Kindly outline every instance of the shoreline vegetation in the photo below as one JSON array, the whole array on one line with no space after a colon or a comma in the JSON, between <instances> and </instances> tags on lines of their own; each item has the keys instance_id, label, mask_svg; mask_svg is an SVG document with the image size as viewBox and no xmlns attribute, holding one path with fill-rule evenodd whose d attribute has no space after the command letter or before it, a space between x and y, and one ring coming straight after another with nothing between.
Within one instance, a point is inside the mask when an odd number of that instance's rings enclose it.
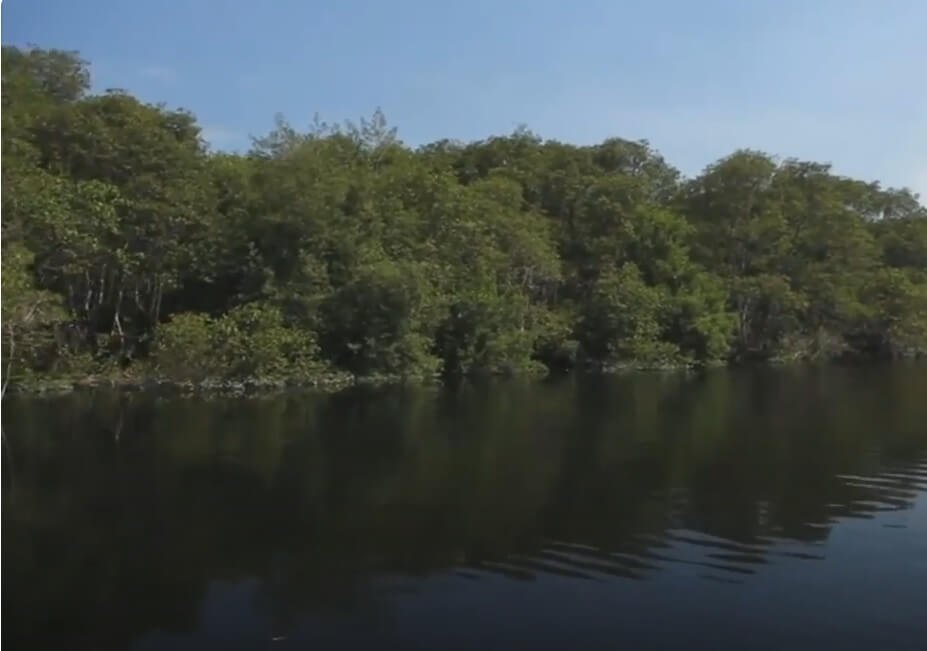
<instances>
[{"instance_id":1,"label":"shoreline vegetation","mask_svg":"<svg viewBox=\"0 0 927 651\"><path fill-rule=\"evenodd\" d=\"M540 365L510 373L472 373L465 376L436 373L429 376L376 375L355 376L345 372L331 371L304 378L262 378L258 377L181 379L142 373L113 372L68 376L35 376L15 379L8 387L10 395L41 396L84 391L104 390L129 393L149 392L167 395L197 396L201 397L262 396L290 392L334 393L354 387L414 386L425 387L439 387L463 381L526 380L537 381L566 377L576 373L584 375L661 374L697 374L714 370L737 368L811 367L825 365L879 365L883 363L920 363L924 355L899 358L894 360L869 357L848 357L822 360L804 359L772 359L761 362L749 361L734 363L655 365L629 364L599 365L569 368L548 368Z\"/></svg>"},{"instance_id":2,"label":"shoreline vegetation","mask_svg":"<svg viewBox=\"0 0 927 651\"><path fill-rule=\"evenodd\" d=\"M914 358L927 355L927 210L910 191L840 176L826 165L740 149L687 179L646 142L610 138L597 145L578 146L544 139L525 129L471 143L442 140L415 148L404 145L379 111L357 124L315 124L301 132L279 117L273 130L244 153L210 151L193 114L143 102L121 90L90 94L88 64L72 51L2 48L2 390L31 391L105 385L136 389L172 387L193 391L301 386L334 387L363 383L480 375L521 375L568 369L699 368L728 364Z\"/></svg>"}]
</instances>

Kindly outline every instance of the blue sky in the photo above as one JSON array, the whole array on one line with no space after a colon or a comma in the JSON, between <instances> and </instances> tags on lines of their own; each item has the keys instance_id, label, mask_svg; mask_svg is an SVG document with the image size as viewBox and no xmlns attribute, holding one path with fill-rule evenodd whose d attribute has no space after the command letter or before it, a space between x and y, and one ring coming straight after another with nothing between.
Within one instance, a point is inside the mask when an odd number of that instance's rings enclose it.
<instances>
[{"instance_id":1,"label":"blue sky","mask_svg":"<svg viewBox=\"0 0 927 651\"><path fill-rule=\"evenodd\" d=\"M192 110L216 148L246 149L250 136L268 132L278 111L297 127L307 126L316 112L327 122L366 116L380 105L405 141L414 145L445 137L469 140L509 132L521 123L547 138L590 144L611 136L649 139L669 160L690 175L738 147L754 147L779 155L832 162L838 172L927 194L927 0L680 0L622 1L472 0L466 3L431 0L248 0L82 0L6 0L3 4L3 43L79 50L92 64L94 89L125 88L142 98Z\"/></svg>"}]
</instances>

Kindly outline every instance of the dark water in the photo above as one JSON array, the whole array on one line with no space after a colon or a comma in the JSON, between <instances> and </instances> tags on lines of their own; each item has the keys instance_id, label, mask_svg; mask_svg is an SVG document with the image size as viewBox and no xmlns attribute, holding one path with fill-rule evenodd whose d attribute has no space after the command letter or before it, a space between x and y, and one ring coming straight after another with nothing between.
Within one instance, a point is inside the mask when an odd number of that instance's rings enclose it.
<instances>
[{"instance_id":1,"label":"dark water","mask_svg":"<svg viewBox=\"0 0 927 651\"><path fill-rule=\"evenodd\" d=\"M927 649L927 366L718 371L701 376L576 377L540 383L505 382L444 389L391 389L220 401L101 394L9 401L4 404L3 530L3 642L13 648L257 649Z\"/></svg>"}]
</instances>

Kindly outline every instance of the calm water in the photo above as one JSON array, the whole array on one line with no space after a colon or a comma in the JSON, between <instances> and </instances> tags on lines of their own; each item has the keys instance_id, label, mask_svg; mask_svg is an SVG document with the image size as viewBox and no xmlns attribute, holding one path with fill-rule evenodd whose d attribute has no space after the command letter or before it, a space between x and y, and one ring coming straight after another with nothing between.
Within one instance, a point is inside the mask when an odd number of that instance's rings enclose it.
<instances>
[{"instance_id":1,"label":"calm water","mask_svg":"<svg viewBox=\"0 0 927 651\"><path fill-rule=\"evenodd\" d=\"M507 382L442 389L391 389L239 400L204 400L101 394L4 403L3 528L3 642L12 648L257 649L421 648L426 649L926 649L927 645L927 366L718 371L701 376L576 377L538 383Z\"/></svg>"}]
</instances>

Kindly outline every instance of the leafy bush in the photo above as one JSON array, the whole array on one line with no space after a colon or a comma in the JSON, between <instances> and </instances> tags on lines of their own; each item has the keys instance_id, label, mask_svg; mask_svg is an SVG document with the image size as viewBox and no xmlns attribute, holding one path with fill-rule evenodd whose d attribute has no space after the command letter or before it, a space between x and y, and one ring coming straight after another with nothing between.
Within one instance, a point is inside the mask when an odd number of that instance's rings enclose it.
<instances>
[{"instance_id":1,"label":"leafy bush","mask_svg":"<svg viewBox=\"0 0 927 651\"><path fill-rule=\"evenodd\" d=\"M430 338L427 332L428 326L423 317L426 283L413 275L412 269L404 269L389 262L381 262L360 271L355 279L334 292L321 306L323 325L322 347L325 354L333 363L357 375L383 374L409 376L434 374L440 363L430 352Z\"/></svg>"},{"instance_id":2,"label":"leafy bush","mask_svg":"<svg viewBox=\"0 0 927 651\"><path fill-rule=\"evenodd\" d=\"M189 313L176 315L167 323L159 326L156 359L158 369L165 375L171 378L197 381L209 378L278 380L297 379L311 379L325 368L318 360L318 350L313 333L285 326L280 310L265 304L253 303L238 307L218 319L213 319L206 315Z\"/></svg>"},{"instance_id":3,"label":"leafy bush","mask_svg":"<svg viewBox=\"0 0 927 651\"><path fill-rule=\"evenodd\" d=\"M627 262L620 269L608 268L598 278L584 307L578 329L584 353L591 358L603 361L607 364L655 366L674 364L682 360L681 352L676 344L661 340L662 326L670 297L662 287L647 286L637 266Z\"/></svg>"},{"instance_id":4,"label":"leafy bush","mask_svg":"<svg viewBox=\"0 0 927 651\"><path fill-rule=\"evenodd\" d=\"M181 313L175 315L166 323L159 326L156 333L157 341L155 360L159 371L170 378L185 380L202 380L215 375L224 375L216 344L216 338L213 321L208 315L197 313Z\"/></svg>"}]
</instances>

